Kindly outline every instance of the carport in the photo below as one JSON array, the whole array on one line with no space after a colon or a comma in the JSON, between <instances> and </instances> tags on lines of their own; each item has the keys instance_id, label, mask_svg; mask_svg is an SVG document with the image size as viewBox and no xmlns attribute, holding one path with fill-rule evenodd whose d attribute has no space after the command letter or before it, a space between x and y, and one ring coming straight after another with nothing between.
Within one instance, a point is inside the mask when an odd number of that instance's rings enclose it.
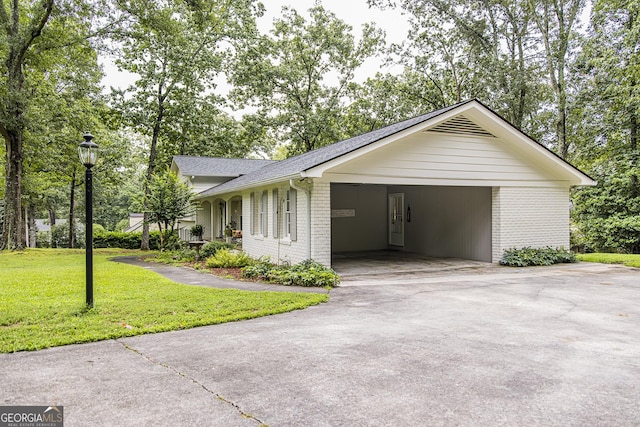
<instances>
[{"instance_id":1,"label":"carport","mask_svg":"<svg viewBox=\"0 0 640 427\"><path fill-rule=\"evenodd\" d=\"M331 228L332 258L337 261L342 255L357 252L360 259L368 251L377 254L387 249L395 251L394 259L398 259L402 253L408 253L413 260L417 255L429 258L456 258L487 262L492 262L492 208L492 192L490 187L430 186L408 185L331 184Z\"/></svg>"}]
</instances>

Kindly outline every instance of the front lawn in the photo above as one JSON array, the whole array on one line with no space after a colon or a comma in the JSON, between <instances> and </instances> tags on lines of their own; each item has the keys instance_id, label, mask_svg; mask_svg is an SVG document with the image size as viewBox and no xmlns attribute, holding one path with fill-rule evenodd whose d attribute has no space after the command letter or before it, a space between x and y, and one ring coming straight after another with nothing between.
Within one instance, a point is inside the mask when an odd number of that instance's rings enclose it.
<instances>
[{"instance_id":1,"label":"front lawn","mask_svg":"<svg viewBox=\"0 0 640 427\"><path fill-rule=\"evenodd\" d=\"M300 309L328 301L326 294L279 292L256 292L236 290L225 290L178 284L143 268L108 261L110 257L122 254L119 250L94 250L94 292L95 308L87 310L84 305L85 295L84 250L71 250L30 249L22 252L0 252L0 353L28 350L35 350L49 347L181 329L247 319Z\"/></svg>"},{"instance_id":2,"label":"front lawn","mask_svg":"<svg viewBox=\"0 0 640 427\"><path fill-rule=\"evenodd\" d=\"M577 257L580 261L600 263L613 264L622 264L626 266L640 268L640 254L623 254L601 253L591 253L589 254L578 254Z\"/></svg>"}]
</instances>

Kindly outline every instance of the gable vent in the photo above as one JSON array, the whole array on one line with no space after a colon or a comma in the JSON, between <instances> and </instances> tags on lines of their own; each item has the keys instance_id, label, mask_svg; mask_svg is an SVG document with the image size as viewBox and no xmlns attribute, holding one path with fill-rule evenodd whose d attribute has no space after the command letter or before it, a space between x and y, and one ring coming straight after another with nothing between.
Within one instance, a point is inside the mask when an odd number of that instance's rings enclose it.
<instances>
[{"instance_id":1,"label":"gable vent","mask_svg":"<svg viewBox=\"0 0 640 427\"><path fill-rule=\"evenodd\" d=\"M457 116L432 128L425 130L427 131L444 133L466 135L470 135L488 137L495 137L495 136L470 120L463 116Z\"/></svg>"}]
</instances>

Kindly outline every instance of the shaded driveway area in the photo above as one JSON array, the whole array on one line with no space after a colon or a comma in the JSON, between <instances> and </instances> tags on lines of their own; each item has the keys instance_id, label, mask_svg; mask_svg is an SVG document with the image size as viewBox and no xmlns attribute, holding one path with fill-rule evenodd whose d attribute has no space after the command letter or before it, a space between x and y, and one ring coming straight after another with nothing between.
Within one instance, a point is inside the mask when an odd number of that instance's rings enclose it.
<instances>
[{"instance_id":1,"label":"shaded driveway area","mask_svg":"<svg viewBox=\"0 0 640 427\"><path fill-rule=\"evenodd\" d=\"M640 413L640 269L582 263L575 265L522 269L496 267L455 270L439 274L417 274L385 280L357 278L332 291L329 303L300 311L241 322L25 353L0 355L0 405L64 405L65 426L103 425L322 426L415 425L502 426L525 425L530 426L639 425Z\"/></svg>"}]
</instances>

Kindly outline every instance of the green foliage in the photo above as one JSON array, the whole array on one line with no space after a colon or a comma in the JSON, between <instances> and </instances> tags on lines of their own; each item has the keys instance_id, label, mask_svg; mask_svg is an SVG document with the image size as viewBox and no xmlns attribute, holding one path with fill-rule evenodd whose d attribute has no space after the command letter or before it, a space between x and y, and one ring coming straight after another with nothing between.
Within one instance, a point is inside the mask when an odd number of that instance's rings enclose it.
<instances>
[{"instance_id":1,"label":"green foliage","mask_svg":"<svg viewBox=\"0 0 640 427\"><path fill-rule=\"evenodd\" d=\"M589 262L612 264L622 264L631 267L640 268L640 254L623 254L601 253L592 253L588 254L578 254L577 257L580 261Z\"/></svg>"},{"instance_id":2,"label":"green foliage","mask_svg":"<svg viewBox=\"0 0 640 427\"><path fill-rule=\"evenodd\" d=\"M225 242L217 241L212 241L204 244L200 250L200 256L205 259L215 255L218 250L223 249L232 249L236 246Z\"/></svg>"},{"instance_id":3,"label":"green foliage","mask_svg":"<svg viewBox=\"0 0 640 427\"><path fill-rule=\"evenodd\" d=\"M111 232L108 231L104 232L94 233L93 241L95 248L111 248L134 249L140 248L142 233L138 232L129 233L123 232ZM179 238L175 232L165 232L164 238L165 242L165 247L176 248L179 244ZM152 231L150 234L150 250L157 250L161 249L161 240L159 231Z\"/></svg>"},{"instance_id":4,"label":"green foliage","mask_svg":"<svg viewBox=\"0 0 640 427\"><path fill-rule=\"evenodd\" d=\"M173 251L161 251L155 256L154 260L161 263L172 264L179 264L187 262L191 262L196 261L196 250L186 247Z\"/></svg>"},{"instance_id":5,"label":"green foliage","mask_svg":"<svg viewBox=\"0 0 640 427\"><path fill-rule=\"evenodd\" d=\"M84 250L43 250L37 249L18 252L0 252L0 265L12 274L0 274L0 353L34 350L76 343L88 342L209 325L254 318L301 309L327 301L328 295L284 292L256 292L185 285L173 282L143 268L109 261L110 257L123 254L121 250L97 250L94 256L94 268L95 308L87 310L85 306Z\"/></svg>"},{"instance_id":6,"label":"green foliage","mask_svg":"<svg viewBox=\"0 0 640 427\"><path fill-rule=\"evenodd\" d=\"M199 240L202 240L202 238L204 231L204 226L200 224L196 224L190 228L190 236L195 237Z\"/></svg>"},{"instance_id":7,"label":"green foliage","mask_svg":"<svg viewBox=\"0 0 640 427\"><path fill-rule=\"evenodd\" d=\"M279 18L275 19L270 36L246 39L246 43L230 71L231 80L235 86L231 96L242 105L249 103L259 109L253 120L261 120L279 140L291 143L289 154L299 154L344 139L344 98L349 84L353 81L355 71L369 58L377 54L382 44L382 33L371 24L363 25L361 38L357 42L352 32L352 28L318 3L309 10L309 22L292 7L284 7ZM331 85L327 83L329 78L338 81Z\"/></svg>"},{"instance_id":8,"label":"green foliage","mask_svg":"<svg viewBox=\"0 0 640 427\"><path fill-rule=\"evenodd\" d=\"M124 220L120 220L116 225L113 231L120 232L122 232L129 227L129 220L127 219L122 219Z\"/></svg>"},{"instance_id":9,"label":"green foliage","mask_svg":"<svg viewBox=\"0 0 640 427\"><path fill-rule=\"evenodd\" d=\"M139 76L138 80L123 91L112 91L112 102L126 124L151 140L148 161L149 169L152 173L156 166L168 168L173 154L229 156L241 156L250 151L251 146L240 138L230 138L229 135L241 135L244 131L233 118L221 111L224 99L215 92L216 78L231 54L225 43L234 44L238 38L249 37L257 31L254 17L261 15L262 5L250 0L235 0L231 2L172 1L152 2L144 0L132 0L118 3L128 25L121 31L113 33L120 48L115 52L117 68Z\"/></svg>"},{"instance_id":10,"label":"green foliage","mask_svg":"<svg viewBox=\"0 0 640 427\"><path fill-rule=\"evenodd\" d=\"M572 218L576 226L575 236L580 236L580 240L571 243L580 245L585 252L615 252L640 253L640 188L634 177L640 170L636 171L627 169L626 165L609 161L600 168L594 168L598 174L597 178L599 183L596 187L579 189L574 192L574 200L575 208L572 213Z\"/></svg>"},{"instance_id":11,"label":"green foliage","mask_svg":"<svg viewBox=\"0 0 640 427\"><path fill-rule=\"evenodd\" d=\"M164 230L173 229L178 218L191 215L195 210L194 206L192 202L195 194L187 184L181 181L179 177L168 169L165 169L162 173L158 173L152 176L149 188L150 193L147 198L147 206L149 210L149 221L156 223Z\"/></svg>"},{"instance_id":12,"label":"green foliage","mask_svg":"<svg viewBox=\"0 0 640 427\"><path fill-rule=\"evenodd\" d=\"M69 225L67 221L63 223L58 223L51 227L51 247L56 248L70 248L69 235ZM84 243L84 234L78 232L78 228L76 224L76 227L74 247L83 247Z\"/></svg>"},{"instance_id":13,"label":"green foliage","mask_svg":"<svg viewBox=\"0 0 640 427\"><path fill-rule=\"evenodd\" d=\"M577 261L575 254L563 248L552 248L550 247L540 248L525 247L520 249L514 248L505 250L502 258L499 264L514 267L541 266L547 266L559 263L572 263Z\"/></svg>"},{"instance_id":14,"label":"green foliage","mask_svg":"<svg viewBox=\"0 0 640 427\"><path fill-rule=\"evenodd\" d=\"M207 258L205 265L210 268L241 268L250 265L252 262L251 258L244 252L232 251L226 248L218 249L214 255Z\"/></svg>"},{"instance_id":15,"label":"green foliage","mask_svg":"<svg viewBox=\"0 0 640 427\"><path fill-rule=\"evenodd\" d=\"M277 283L285 285L311 287L333 287L339 285L339 277L332 269L328 268L323 265L312 260L306 260L300 263L290 266L277 266L268 262L258 262L252 265L243 268L243 276L250 278L256 278L264 280L271 283Z\"/></svg>"}]
</instances>

